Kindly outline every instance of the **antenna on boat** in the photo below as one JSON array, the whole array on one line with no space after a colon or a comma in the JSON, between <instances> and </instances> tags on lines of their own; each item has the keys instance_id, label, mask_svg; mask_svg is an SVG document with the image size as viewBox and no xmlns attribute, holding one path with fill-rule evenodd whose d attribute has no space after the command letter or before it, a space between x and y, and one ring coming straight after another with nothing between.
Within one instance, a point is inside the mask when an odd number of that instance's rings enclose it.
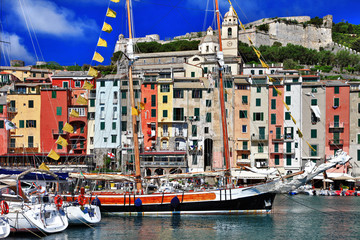
<instances>
[{"instance_id":1,"label":"antenna on boat","mask_svg":"<svg viewBox=\"0 0 360 240\"><path fill-rule=\"evenodd\" d=\"M229 158L229 148L228 139L227 124L225 110L224 91L224 87L222 73L224 66L224 58L222 50L222 40L221 36L220 17L218 1L219 0L215 0L218 30L219 44L219 50L217 53L217 59L219 66L219 85L220 99L221 117L222 129L223 139L224 155L226 166L226 171L230 172L229 171L230 169Z\"/></svg>"},{"instance_id":2,"label":"antenna on boat","mask_svg":"<svg viewBox=\"0 0 360 240\"><path fill-rule=\"evenodd\" d=\"M132 64L133 64L135 60L134 55L132 33L132 27L131 14L130 7L131 9L130 0L126 0L127 6L128 23L129 33L129 40L127 48L127 50L129 61L129 90L131 105L131 109L132 111L135 107L134 92L133 87L132 68ZM136 185L136 189L139 191L143 190L142 189L141 176L140 164L139 151L138 141L137 126L136 115L132 114L132 121L134 148L135 167L136 171L135 177Z\"/></svg>"}]
</instances>

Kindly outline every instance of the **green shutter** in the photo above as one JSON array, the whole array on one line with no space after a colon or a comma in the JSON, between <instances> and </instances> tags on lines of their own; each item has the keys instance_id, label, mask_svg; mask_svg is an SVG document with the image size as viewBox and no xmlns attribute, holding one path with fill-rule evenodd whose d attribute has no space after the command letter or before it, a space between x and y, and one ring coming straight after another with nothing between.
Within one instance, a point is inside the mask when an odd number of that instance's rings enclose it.
<instances>
[{"instance_id":1,"label":"green shutter","mask_svg":"<svg viewBox=\"0 0 360 240\"><path fill-rule=\"evenodd\" d=\"M278 97L276 96L278 95L276 90L274 89L276 88L273 88L273 92L272 96L274 97Z\"/></svg>"},{"instance_id":2,"label":"green shutter","mask_svg":"<svg viewBox=\"0 0 360 240\"><path fill-rule=\"evenodd\" d=\"M52 98L56 98L57 96L57 92L56 91L52 91Z\"/></svg>"},{"instance_id":3,"label":"green shutter","mask_svg":"<svg viewBox=\"0 0 360 240\"><path fill-rule=\"evenodd\" d=\"M154 107L156 106L156 95L151 95L151 106Z\"/></svg>"},{"instance_id":4,"label":"green shutter","mask_svg":"<svg viewBox=\"0 0 360 240\"><path fill-rule=\"evenodd\" d=\"M100 130L104 130L105 128L105 122L101 122L100 125Z\"/></svg>"},{"instance_id":5,"label":"green shutter","mask_svg":"<svg viewBox=\"0 0 360 240\"><path fill-rule=\"evenodd\" d=\"M286 96L285 99L285 101L287 105L291 105L291 97L290 96Z\"/></svg>"},{"instance_id":6,"label":"green shutter","mask_svg":"<svg viewBox=\"0 0 360 240\"><path fill-rule=\"evenodd\" d=\"M95 107L95 99L90 99L90 107Z\"/></svg>"},{"instance_id":7,"label":"green shutter","mask_svg":"<svg viewBox=\"0 0 360 240\"><path fill-rule=\"evenodd\" d=\"M194 116L197 118L194 120L199 121L200 119L200 108L194 108Z\"/></svg>"},{"instance_id":8,"label":"green shutter","mask_svg":"<svg viewBox=\"0 0 360 240\"><path fill-rule=\"evenodd\" d=\"M280 163L279 159L279 155L275 155L275 165L279 165Z\"/></svg>"},{"instance_id":9,"label":"green shutter","mask_svg":"<svg viewBox=\"0 0 360 240\"><path fill-rule=\"evenodd\" d=\"M0 105L0 113L3 113L3 105Z\"/></svg>"},{"instance_id":10,"label":"green shutter","mask_svg":"<svg viewBox=\"0 0 360 240\"><path fill-rule=\"evenodd\" d=\"M287 165L290 166L291 165L291 161L292 161L291 155L287 155L286 159L287 161Z\"/></svg>"},{"instance_id":11,"label":"green shutter","mask_svg":"<svg viewBox=\"0 0 360 240\"><path fill-rule=\"evenodd\" d=\"M112 130L116 130L116 122L112 122Z\"/></svg>"},{"instance_id":12,"label":"green shutter","mask_svg":"<svg viewBox=\"0 0 360 240\"><path fill-rule=\"evenodd\" d=\"M339 106L339 98L334 98L334 106L337 107Z\"/></svg>"},{"instance_id":13,"label":"green shutter","mask_svg":"<svg viewBox=\"0 0 360 240\"><path fill-rule=\"evenodd\" d=\"M285 112L285 120L289 120L292 118L290 116L290 112Z\"/></svg>"},{"instance_id":14,"label":"green shutter","mask_svg":"<svg viewBox=\"0 0 360 240\"><path fill-rule=\"evenodd\" d=\"M276 109L276 99L272 99L271 102L271 109Z\"/></svg>"},{"instance_id":15,"label":"green shutter","mask_svg":"<svg viewBox=\"0 0 360 240\"><path fill-rule=\"evenodd\" d=\"M317 130L315 129L311 129L311 138L317 138Z\"/></svg>"},{"instance_id":16,"label":"green shutter","mask_svg":"<svg viewBox=\"0 0 360 240\"><path fill-rule=\"evenodd\" d=\"M127 92L125 91L121 91L122 97L122 99L126 99Z\"/></svg>"},{"instance_id":17,"label":"green shutter","mask_svg":"<svg viewBox=\"0 0 360 240\"><path fill-rule=\"evenodd\" d=\"M337 86L335 87L334 88L334 94L339 94L339 87Z\"/></svg>"},{"instance_id":18,"label":"green shutter","mask_svg":"<svg viewBox=\"0 0 360 240\"><path fill-rule=\"evenodd\" d=\"M166 118L168 117L168 110L163 110L163 117Z\"/></svg>"},{"instance_id":19,"label":"green shutter","mask_svg":"<svg viewBox=\"0 0 360 240\"><path fill-rule=\"evenodd\" d=\"M63 148L62 145L57 144L57 149L59 150Z\"/></svg>"},{"instance_id":20,"label":"green shutter","mask_svg":"<svg viewBox=\"0 0 360 240\"><path fill-rule=\"evenodd\" d=\"M59 133L63 133L63 129L62 131L63 127L63 121L59 121L58 124L58 129Z\"/></svg>"},{"instance_id":21,"label":"green shutter","mask_svg":"<svg viewBox=\"0 0 360 240\"><path fill-rule=\"evenodd\" d=\"M272 125L276 124L276 114L271 114L271 124L274 124Z\"/></svg>"},{"instance_id":22,"label":"green shutter","mask_svg":"<svg viewBox=\"0 0 360 240\"><path fill-rule=\"evenodd\" d=\"M151 117L156 117L156 109L151 109Z\"/></svg>"},{"instance_id":23,"label":"green shutter","mask_svg":"<svg viewBox=\"0 0 360 240\"><path fill-rule=\"evenodd\" d=\"M311 99L311 104L312 106L316 106L317 104L317 99Z\"/></svg>"},{"instance_id":24,"label":"green shutter","mask_svg":"<svg viewBox=\"0 0 360 240\"><path fill-rule=\"evenodd\" d=\"M20 120L19 123L19 128L24 128L24 120Z\"/></svg>"},{"instance_id":25,"label":"green shutter","mask_svg":"<svg viewBox=\"0 0 360 240\"><path fill-rule=\"evenodd\" d=\"M261 100L262 99L258 98L256 100L256 106L261 106Z\"/></svg>"},{"instance_id":26,"label":"green shutter","mask_svg":"<svg viewBox=\"0 0 360 240\"><path fill-rule=\"evenodd\" d=\"M192 125L192 135L193 137L197 136L197 126L196 125Z\"/></svg>"},{"instance_id":27,"label":"green shutter","mask_svg":"<svg viewBox=\"0 0 360 240\"><path fill-rule=\"evenodd\" d=\"M207 112L209 113L206 113L206 122L211 122L211 112Z\"/></svg>"},{"instance_id":28,"label":"green shutter","mask_svg":"<svg viewBox=\"0 0 360 240\"><path fill-rule=\"evenodd\" d=\"M0 129L3 129L4 127L4 120L0 120Z\"/></svg>"},{"instance_id":29,"label":"green shutter","mask_svg":"<svg viewBox=\"0 0 360 240\"><path fill-rule=\"evenodd\" d=\"M360 149L358 149L357 152L357 160L360 161Z\"/></svg>"},{"instance_id":30,"label":"green shutter","mask_svg":"<svg viewBox=\"0 0 360 240\"><path fill-rule=\"evenodd\" d=\"M62 107L57 107L56 110L57 113L56 114L57 116L61 116L62 114Z\"/></svg>"}]
</instances>

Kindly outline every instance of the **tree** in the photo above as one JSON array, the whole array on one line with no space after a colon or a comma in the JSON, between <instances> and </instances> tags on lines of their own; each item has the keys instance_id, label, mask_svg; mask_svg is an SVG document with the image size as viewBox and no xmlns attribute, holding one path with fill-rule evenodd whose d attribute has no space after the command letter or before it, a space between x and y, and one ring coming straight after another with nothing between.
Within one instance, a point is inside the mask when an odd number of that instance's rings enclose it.
<instances>
[{"instance_id":1,"label":"tree","mask_svg":"<svg viewBox=\"0 0 360 240\"><path fill-rule=\"evenodd\" d=\"M298 64L297 62L296 62L292 59L285 59L283 63L284 69L296 69L296 68Z\"/></svg>"},{"instance_id":2,"label":"tree","mask_svg":"<svg viewBox=\"0 0 360 240\"><path fill-rule=\"evenodd\" d=\"M353 42L351 46L351 48L357 51L358 52L360 52L360 38L359 38Z\"/></svg>"}]
</instances>

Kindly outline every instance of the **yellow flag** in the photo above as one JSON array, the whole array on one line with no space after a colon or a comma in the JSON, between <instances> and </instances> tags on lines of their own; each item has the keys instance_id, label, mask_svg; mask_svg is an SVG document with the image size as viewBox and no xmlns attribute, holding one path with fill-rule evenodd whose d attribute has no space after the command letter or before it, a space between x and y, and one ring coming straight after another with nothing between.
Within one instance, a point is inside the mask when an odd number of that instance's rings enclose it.
<instances>
[{"instance_id":1,"label":"yellow flag","mask_svg":"<svg viewBox=\"0 0 360 240\"><path fill-rule=\"evenodd\" d=\"M73 127L68 123L66 123L63 128L62 130L69 133L73 133Z\"/></svg>"},{"instance_id":2,"label":"yellow flag","mask_svg":"<svg viewBox=\"0 0 360 240\"><path fill-rule=\"evenodd\" d=\"M132 108L132 115L134 115L138 116L139 115L139 111L135 108Z\"/></svg>"},{"instance_id":3,"label":"yellow flag","mask_svg":"<svg viewBox=\"0 0 360 240\"><path fill-rule=\"evenodd\" d=\"M273 87L277 93L277 94L281 96L282 94L282 92L278 90L274 85Z\"/></svg>"},{"instance_id":4,"label":"yellow flag","mask_svg":"<svg viewBox=\"0 0 360 240\"><path fill-rule=\"evenodd\" d=\"M306 142L312 151L316 152L316 151L306 140Z\"/></svg>"},{"instance_id":5,"label":"yellow flag","mask_svg":"<svg viewBox=\"0 0 360 240\"><path fill-rule=\"evenodd\" d=\"M68 143L67 140L60 136L59 136L56 142L58 144L64 147L67 147Z\"/></svg>"},{"instance_id":6,"label":"yellow flag","mask_svg":"<svg viewBox=\"0 0 360 240\"><path fill-rule=\"evenodd\" d=\"M113 29L112 29L111 25L110 25L105 22L104 22L102 30L103 31L110 33L111 33Z\"/></svg>"},{"instance_id":7,"label":"yellow flag","mask_svg":"<svg viewBox=\"0 0 360 240\"><path fill-rule=\"evenodd\" d=\"M76 110L72 109L70 113L70 116L73 117L79 117L79 114Z\"/></svg>"},{"instance_id":8,"label":"yellow flag","mask_svg":"<svg viewBox=\"0 0 360 240\"><path fill-rule=\"evenodd\" d=\"M85 81L83 87L83 88L88 90L92 90L94 86L90 83L87 81Z\"/></svg>"},{"instance_id":9,"label":"yellow flag","mask_svg":"<svg viewBox=\"0 0 360 240\"><path fill-rule=\"evenodd\" d=\"M121 1L119 0L110 0L115 3L119 3Z\"/></svg>"},{"instance_id":10,"label":"yellow flag","mask_svg":"<svg viewBox=\"0 0 360 240\"><path fill-rule=\"evenodd\" d=\"M259 59L261 63L262 66L268 69L269 69L269 67L265 62L260 59Z\"/></svg>"},{"instance_id":11,"label":"yellow flag","mask_svg":"<svg viewBox=\"0 0 360 240\"><path fill-rule=\"evenodd\" d=\"M277 81L276 80L268 75L267 76L269 79L269 81L273 82Z\"/></svg>"},{"instance_id":12,"label":"yellow flag","mask_svg":"<svg viewBox=\"0 0 360 240\"><path fill-rule=\"evenodd\" d=\"M250 44L253 45L253 43L250 37L248 36L247 36Z\"/></svg>"},{"instance_id":13,"label":"yellow flag","mask_svg":"<svg viewBox=\"0 0 360 240\"><path fill-rule=\"evenodd\" d=\"M239 20L241 27L245 32L246 30L244 26L240 20ZM250 39L250 38L249 37L249 39Z\"/></svg>"},{"instance_id":14,"label":"yellow flag","mask_svg":"<svg viewBox=\"0 0 360 240\"><path fill-rule=\"evenodd\" d=\"M79 96L76 101L76 103L80 104L81 105L86 105L87 103L87 99L86 99L81 96Z\"/></svg>"},{"instance_id":15,"label":"yellow flag","mask_svg":"<svg viewBox=\"0 0 360 240\"><path fill-rule=\"evenodd\" d=\"M95 52L93 57L93 61L94 60L101 63L105 60L104 59L99 53Z\"/></svg>"},{"instance_id":16,"label":"yellow flag","mask_svg":"<svg viewBox=\"0 0 360 240\"><path fill-rule=\"evenodd\" d=\"M88 75L94 77L95 79L98 75L98 71L95 69L91 67L90 66L88 73ZM89 90L91 90L90 88Z\"/></svg>"},{"instance_id":17,"label":"yellow flag","mask_svg":"<svg viewBox=\"0 0 360 240\"><path fill-rule=\"evenodd\" d=\"M290 109L288 105L286 104L284 100L282 100L285 107L286 107L287 111L290 111Z\"/></svg>"},{"instance_id":18,"label":"yellow flag","mask_svg":"<svg viewBox=\"0 0 360 240\"><path fill-rule=\"evenodd\" d=\"M258 50L254 47L252 47L254 51L259 59L261 58L261 54L259 50ZM261 59L260 61L262 61Z\"/></svg>"},{"instance_id":19,"label":"yellow flag","mask_svg":"<svg viewBox=\"0 0 360 240\"><path fill-rule=\"evenodd\" d=\"M140 105L140 109L143 110L145 109L145 103L141 102L138 104Z\"/></svg>"},{"instance_id":20,"label":"yellow flag","mask_svg":"<svg viewBox=\"0 0 360 240\"><path fill-rule=\"evenodd\" d=\"M116 12L113 10L109 8L108 9L106 15L107 17L116 18Z\"/></svg>"},{"instance_id":21,"label":"yellow flag","mask_svg":"<svg viewBox=\"0 0 360 240\"><path fill-rule=\"evenodd\" d=\"M50 169L44 162L37 168L44 170L49 171Z\"/></svg>"},{"instance_id":22,"label":"yellow flag","mask_svg":"<svg viewBox=\"0 0 360 240\"><path fill-rule=\"evenodd\" d=\"M297 133L300 138L304 137L303 136L303 135L300 129L298 127L298 132Z\"/></svg>"},{"instance_id":23,"label":"yellow flag","mask_svg":"<svg viewBox=\"0 0 360 240\"><path fill-rule=\"evenodd\" d=\"M295 125L296 123L296 121L294 117L290 114L290 118L291 117L293 122L294 122Z\"/></svg>"},{"instance_id":24,"label":"yellow flag","mask_svg":"<svg viewBox=\"0 0 360 240\"><path fill-rule=\"evenodd\" d=\"M49 157L55 160L58 160L60 157L55 151L51 149L51 150L47 156L48 157Z\"/></svg>"},{"instance_id":25,"label":"yellow flag","mask_svg":"<svg viewBox=\"0 0 360 240\"><path fill-rule=\"evenodd\" d=\"M102 47L107 47L107 43L106 40L105 40L101 38L99 38L97 46Z\"/></svg>"}]
</instances>

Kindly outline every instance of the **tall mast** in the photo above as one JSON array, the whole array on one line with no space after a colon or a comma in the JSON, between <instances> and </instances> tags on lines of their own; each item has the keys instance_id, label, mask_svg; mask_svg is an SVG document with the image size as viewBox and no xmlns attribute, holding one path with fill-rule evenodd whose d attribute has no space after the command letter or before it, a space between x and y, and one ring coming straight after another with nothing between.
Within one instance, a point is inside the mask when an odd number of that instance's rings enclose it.
<instances>
[{"instance_id":1,"label":"tall mast","mask_svg":"<svg viewBox=\"0 0 360 240\"><path fill-rule=\"evenodd\" d=\"M224 58L222 50L222 40L221 36L220 17L219 8L218 4L218 0L215 0L216 6L217 23L218 27L219 47L219 52L217 52L217 56L220 69L219 70L219 84L220 100L221 116L222 130L223 138L224 156L226 165L226 169L229 170L230 166L229 161L229 149L228 138L227 125L226 114L224 96L224 87L222 75L222 71L224 66Z\"/></svg>"},{"instance_id":2,"label":"tall mast","mask_svg":"<svg viewBox=\"0 0 360 240\"><path fill-rule=\"evenodd\" d=\"M133 48L132 35L132 27L130 5L130 0L126 0L127 6L128 23L129 33L129 43L127 49L127 51L130 63L129 66L129 87L131 106L131 113L133 108L135 108L134 91L133 86L132 67L134 60ZM132 115L132 124L133 134L134 148L135 166L136 172L135 176L136 184L136 188L138 191L142 190L141 175L140 167L139 148L138 141L137 126L136 115Z\"/></svg>"}]
</instances>

